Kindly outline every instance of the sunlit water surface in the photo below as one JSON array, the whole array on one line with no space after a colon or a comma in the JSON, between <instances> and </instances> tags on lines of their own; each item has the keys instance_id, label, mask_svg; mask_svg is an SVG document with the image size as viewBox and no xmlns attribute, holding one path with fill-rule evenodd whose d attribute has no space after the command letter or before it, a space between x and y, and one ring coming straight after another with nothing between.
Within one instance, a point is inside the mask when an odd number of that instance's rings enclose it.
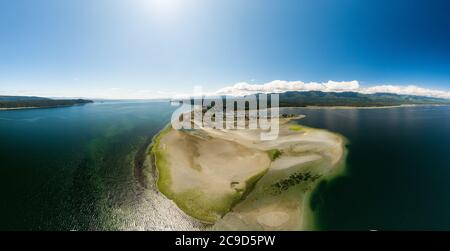
<instances>
[{"instance_id":1,"label":"sunlit water surface","mask_svg":"<svg viewBox=\"0 0 450 251\"><path fill-rule=\"evenodd\" d=\"M93 104L66 108L0 111L0 229L42 229L73 230L128 229L143 230L198 229L203 227L180 212L173 204L155 191L150 181L146 188L142 187L141 177L134 167L153 137L168 123L175 108L168 103L146 102L102 102ZM317 226L321 229L450 229L450 107L406 107L389 109L284 109L286 113L295 113L308 115L299 123L340 133L349 140L346 175L320 185L313 197L311 205L316 213Z\"/></svg>"}]
</instances>

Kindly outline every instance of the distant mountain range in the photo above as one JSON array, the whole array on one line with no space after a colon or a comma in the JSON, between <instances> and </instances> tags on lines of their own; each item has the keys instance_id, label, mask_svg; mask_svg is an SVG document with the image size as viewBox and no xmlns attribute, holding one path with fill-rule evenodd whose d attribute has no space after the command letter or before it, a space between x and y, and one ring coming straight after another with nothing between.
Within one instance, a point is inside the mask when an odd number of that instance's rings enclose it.
<instances>
[{"instance_id":1,"label":"distant mountain range","mask_svg":"<svg viewBox=\"0 0 450 251\"><path fill-rule=\"evenodd\" d=\"M280 94L280 107L295 107L318 106L341 106L364 107L378 107L387 106L410 105L450 105L450 99L435 98L429 97L406 95L402 95L387 93L365 94L354 92L322 92L318 91L298 92L293 91Z\"/></svg>"},{"instance_id":2,"label":"distant mountain range","mask_svg":"<svg viewBox=\"0 0 450 251\"><path fill-rule=\"evenodd\" d=\"M0 96L0 109L10 109L33 108L46 108L61 107L77 105L91 103L94 101L82 99L54 99L38 97L16 96Z\"/></svg>"},{"instance_id":3,"label":"distant mountain range","mask_svg":"<svg viewBox=\"0 0 450 251\"><path fill-rule=\"evenodd\" d=\"M332 92L310 91L301 92L297 91L288 91L290 92L279 93L279 103L280 107L308 107L312 106L331 107L381 107L407 105L450 105L450 99L428 97L387 93L366 94L355 92ZM227 97L238 101L244 99L249 96L231 96ZM226 96L222 96L224 106ZM171 100L171 102L179 102L182 100ZM270 106L270 95L268 98L268 103ZM205 97L206 100L210 98ZM248 105L246 105L247 110Z\"/></svg>"},{"instance_id":4,"label":"distant mountain range","mask_svg":"<svg viewBox=\"0 0 450 251\"><path fill-rule=\"evenodd\" d=\"M340 106L363 107L379 107L388 106L411 105L450 105L450 99L437 98L418 96L393 94L388 93L365 94L354 92L332 92L310 91L303 92L293 91L280 93L280 107L296 107L319 106ZM92 103L95 101L84 99L53 99L40 97L18 96L0 96L0 109L42 108L60 107L78 105ZM234 97L238 100L244 97Z\"/></svg>"}]
</instances>

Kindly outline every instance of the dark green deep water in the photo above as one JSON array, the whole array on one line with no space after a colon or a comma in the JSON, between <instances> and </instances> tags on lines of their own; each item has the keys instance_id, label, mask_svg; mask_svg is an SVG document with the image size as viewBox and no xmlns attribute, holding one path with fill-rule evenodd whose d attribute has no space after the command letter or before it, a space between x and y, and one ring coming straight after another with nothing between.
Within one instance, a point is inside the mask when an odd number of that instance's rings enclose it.
<instances>
[{"instance_id":1,"label":"dark green deep water","mask_svg":"<svg viewBox=\"0 0 450 251\"><path fill-rule=\"evenodd\" d=\"M312 201L317 214L317 221L320 229L333 230L366 230L370 229L387 230L450 230L450 107L404 107L390 109L312 110L304 109L299 112L308 116L299 123L320 128L325 128L343 135L349 140L346 175L321 185L316 191Z\"/></svg>"},{"instance_id":2,"label":"dark green deep water","mask_svg":"<svg viewBox=\"0 0 450 251\"><path fill-rule=\"evenodd\" d=\"M39 229L74 230L117 229L121 219L112 218L110 211L125 204L132 204L136 197L137 185L133 165L136 153L149 144L151 137L167 124L174 109L169 103L121 103L98 103L81 106L65 108L6 111L0 111L0 229Z\"/></svg>"},{"instance_id":3,"label":"dark green deep water","mask_svg":"<svg viewBox=\"0 0 450 251\"><path fill-rule=\"evenodd\" d=\"M147 146L151 137L164 127L175 108L166 103L140 103L112 102L65 108L10 111L0 111L0 229L37 229L50 230L117 229L123 219L110 212L124 205L132 205L139 191L133 164L137 152ZM342 134L349 140L346 175L320 185L314 194L312 204L317 216L317 222L320 229L450 229L450 107L410 107L404 108L363 110L285 109L290 113L300 113L308 116L300 122L309 126L328 129Z\"/></svg>"}]
</instances>

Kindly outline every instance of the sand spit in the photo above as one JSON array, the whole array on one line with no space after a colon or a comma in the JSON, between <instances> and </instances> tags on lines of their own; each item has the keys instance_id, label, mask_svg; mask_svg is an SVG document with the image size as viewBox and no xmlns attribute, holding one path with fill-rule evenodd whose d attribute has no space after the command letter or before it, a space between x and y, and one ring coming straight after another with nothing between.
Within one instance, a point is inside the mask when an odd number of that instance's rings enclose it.
<instances>
[{"instance_id":1,"label":"sand spit","mask_svg":"<svg viewBox=\"0 0 450 251\"><path fill-rule=\"evenodd\" d=\"M261 130L220 130L205 128L190 130L175 130L169 127L156 137L151 151L158 174L157 188L187 214L202 222L211 224L213 229L222 230L303 230L312 224L306 215L309 209L308 198L315 185L321 180L337 173L343 164L345 155L345 141L342 136L327 131L300 126L290 121L297 118L280 119L280 134L276 140L264 141L260 139ZM272 154L276 150L276 155Z\"/></svg>"}]
</instances>

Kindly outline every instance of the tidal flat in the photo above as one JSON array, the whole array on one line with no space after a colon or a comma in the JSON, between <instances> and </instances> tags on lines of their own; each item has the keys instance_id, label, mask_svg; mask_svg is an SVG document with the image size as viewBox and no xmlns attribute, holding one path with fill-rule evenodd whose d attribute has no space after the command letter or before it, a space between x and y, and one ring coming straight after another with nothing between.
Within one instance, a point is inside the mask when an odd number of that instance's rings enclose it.
<instances>
[{"instance_id":1,"label":"tidal flat","mask_svg":"<svg viewBox=\"0 0 450 251\"><path fill-rule=\"evenodd\" d=\"M294 122L302 117L280 119L279 136L276 140L265 141L260 139L261 129L214 129L202 127L192 130L175 130L169 126L155 137L149 156L156 168L157 183L159 191L176 204L182 211L200 222L207 224L208 228L216 230L304 230L313 228L314 224L309 208L309 196L319 182L339 173L344 166L346 153L345 147L346 141L343 136L324 130L301 126Z\"/></svg>"}]
</instances>

